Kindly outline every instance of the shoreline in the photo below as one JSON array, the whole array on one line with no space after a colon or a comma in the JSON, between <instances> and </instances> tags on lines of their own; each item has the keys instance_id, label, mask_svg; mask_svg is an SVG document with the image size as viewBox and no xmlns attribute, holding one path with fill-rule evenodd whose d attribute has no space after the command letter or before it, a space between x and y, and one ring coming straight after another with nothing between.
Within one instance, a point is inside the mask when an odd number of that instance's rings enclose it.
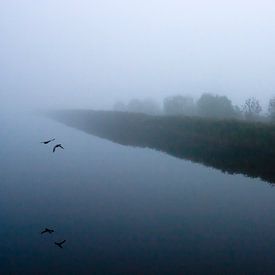
<instances>
[{"instance_id":1,"label":"shoreline","mask_svg":"<svg viewBox=\"0 0 275 275\"><path fill-rule=\"evenodd\" d=\"M275 173L273 173L275 162L275 126L271 124L267 124L259 122L249 122L234 120L222 120L206 119L195 117L153 116L142 114L111 111L69 110L59 111L50 112L50 117L71 127L73 127L99 137L104 138L123 145L127 145L139 147L146 147L167 153L178 158L186 159L209 166L210 166L231 174L243 174L250 177L258 177L272 184L275 184Z\"/></svg>"}]
</instances>

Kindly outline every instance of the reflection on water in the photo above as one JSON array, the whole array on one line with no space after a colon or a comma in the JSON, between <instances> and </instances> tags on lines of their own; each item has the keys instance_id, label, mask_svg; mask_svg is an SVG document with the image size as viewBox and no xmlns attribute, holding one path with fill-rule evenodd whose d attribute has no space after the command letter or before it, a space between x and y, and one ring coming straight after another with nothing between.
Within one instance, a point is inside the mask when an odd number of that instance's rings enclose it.
<instances>
[{"instance_id":1,"label":"reflection on water","mask_svg":"<svg viewBox=\"0 0 275 275\"><path fill-rule=\"evenodd\" d=\"M275 224L274 220L275 204L275 190L258 179L253 179L239 175L228 175L217 170L177 158L152 150L123 146L79 131L55 121L42 117L21 114L8 113L0 117L2 128L0 154L0 223L0 274L164 274L274 274L275 266ZM65 149L53 153L52 149L55 143L61 143ZM44 145L39 142L55 137L55 142ZM55 230L52 234L41 234L45 227ZM53 243L67 240L62 249Z\"/></svg>"},{"instance_id":2,"label":"reflection on water","mask_svg":"<svg viewBox=\"0 0 275 275\"><path fill-rule=\"evenodd\" d=\"M147 116L133 114L105 112L81 111L63 111L53 114L56 119L68 125L85 131L92 134L115 142L120 144L152 148L165 152L176 157L186 159L219 169L230 174L240 173L252 177L258 177L270 183L275 183L275 175L274 170L275 160L275 156L271 148L260 150L245 145L244 148L240 148L234 144L229 146L220 145L219 141L215 142L203 140L195 136L181 136L175 129L167 127L167 124L163 126L161 121L151 123Z\"/></svg>"}]
</instances>

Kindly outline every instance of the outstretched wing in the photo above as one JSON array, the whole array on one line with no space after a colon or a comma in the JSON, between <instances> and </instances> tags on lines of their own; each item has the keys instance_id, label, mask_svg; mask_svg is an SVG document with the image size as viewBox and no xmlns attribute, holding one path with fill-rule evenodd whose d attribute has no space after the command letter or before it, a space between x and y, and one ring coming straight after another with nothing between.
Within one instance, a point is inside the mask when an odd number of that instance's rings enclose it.
<instances>
[{"instance_id":1,"label":"outstretched wing","mask_svg":"<svg viewBox=\"0 0 275 275\"><path fill-rule=\"evenodd\" d=\"M62 145L58 146L63 149L64 149Z\"/></svg>"},{"instance_id":2,"label":"outstretched wing","mask_svg":"<svg viewBox=\"0 0 275 275\"><path fill-rule=\"evenodd\" d=\"M63 248L62 245L63 244L64 244L66 240L64 240L60 242L55 242L55 244L61 248Z\"/></svg>"},{"instance_id":3,"label":"outstretched wing","mask_svg":"<svg viewBox=\"0 0 275 275\"><path fill-rule=\"evenodd\" d=\"M47 144L55 140L55 138L45 141L40 142L40 143Z\"/></svg>"},{"instance_id":4,"label":"outstretched wing","mask_svg":"<svg viewBox=\"0 0 275 275\"><path fill-rule=\"evenodd\" d=\"M55 145L53 149L53 151L54 153L57 147L57 145Z\"/></svg>"}]
</instances>

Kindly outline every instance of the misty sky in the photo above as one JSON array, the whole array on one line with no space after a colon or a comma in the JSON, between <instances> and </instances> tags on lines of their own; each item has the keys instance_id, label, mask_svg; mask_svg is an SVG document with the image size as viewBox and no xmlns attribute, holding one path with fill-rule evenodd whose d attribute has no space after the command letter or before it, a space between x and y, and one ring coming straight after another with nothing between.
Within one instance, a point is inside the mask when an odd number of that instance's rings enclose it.
<instances>
[{"instance_id":1,"label":"misty sky","mask_svg":"<svg viewBox=\"0 0 275 275\"><path fill-rule=\"evenodd\" d=\"M203 92L210 92L228 95L235 104L242 104L245 98L251 96L258 97L264 104L275 92L275 1L244 1L172 0L100 0L96 1L88 0L0 0L0 90L2 106L71 107L109 108L117 100L149 97L161 100L165 96L182 93L197 97Z\"/></svg>"}]
</instances>

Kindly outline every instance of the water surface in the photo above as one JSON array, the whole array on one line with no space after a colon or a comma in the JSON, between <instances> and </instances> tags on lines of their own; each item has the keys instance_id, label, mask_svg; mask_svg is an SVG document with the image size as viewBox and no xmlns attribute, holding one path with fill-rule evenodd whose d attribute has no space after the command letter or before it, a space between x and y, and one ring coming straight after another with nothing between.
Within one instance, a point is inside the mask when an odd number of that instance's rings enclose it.
<instances>
[{"instance_id":1,"label":"water surface","mask_svg":"<svg viewBox=\"0 0 275 275\"><path fill-rule=\"evenodd\" d=\"M3 113L0 120L2 128L1 134L0 213L1 224L0 231L1 244L0 257L0 270L2 274L257 274L274 274L275 266L275 219L275 190L268 184L258 179L253 179L239 175L228 175L217 170L177 158L149 149L143 149L120 145L82 132L46 118L26 112L10 112ZM42 145L39 141L53 137L63 145L65 150L52 153L52 145ZM56 232L51 235L39 235L44 226L55 228ZM62 250L52 243L63 239L67 240Z\"/></svg>"}]
</instances>

